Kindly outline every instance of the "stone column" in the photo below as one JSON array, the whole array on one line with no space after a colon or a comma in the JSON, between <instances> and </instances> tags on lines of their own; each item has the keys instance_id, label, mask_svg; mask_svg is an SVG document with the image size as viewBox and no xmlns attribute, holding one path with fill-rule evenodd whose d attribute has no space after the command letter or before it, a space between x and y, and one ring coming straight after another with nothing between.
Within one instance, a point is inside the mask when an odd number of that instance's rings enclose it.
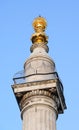
<instances>
[{"instance_id":1,"label":"stone column","mask_svg":"<svg viewBox=\"0 0 79 130\"><path fill-rule=\"evenodd\" d=\"M14 82L14 86L13 84L12 87L14 93L21 112L21 116L23 120L23 130L56 130L56 120L58 116L58 114L63 113L66 108L66 106L63 91L63 86L55 69L55 64L53 60L51 59L47 53L48 53L49 49L47 45L48 41L48 38L46 34L45 33L45 29L47 25L46 21L43 17L39 17L34 20L33 25L35 32L31 37L32 45L30 49L31 50L31 54L24 64L24 76L18 77L13 78ZM19 82L20 83L16 82L19 78ZM23 83L22 81L23 79Z\"/></svg>"},{"instance_id":2,"label":"stone column","mask_svg":"<svg viewBox=\"0 0 79 130\"><path fill-rule=\"evenodd\" d=\"M21 105L22 109L21 114L23 121L23 130L56 130L56 126L57 110L57 105L55 101L51 96L51 93L47 91L43 90L36 90L38 91L34 91L26 94L21 101Z\"/></svg>"}]
</instances>

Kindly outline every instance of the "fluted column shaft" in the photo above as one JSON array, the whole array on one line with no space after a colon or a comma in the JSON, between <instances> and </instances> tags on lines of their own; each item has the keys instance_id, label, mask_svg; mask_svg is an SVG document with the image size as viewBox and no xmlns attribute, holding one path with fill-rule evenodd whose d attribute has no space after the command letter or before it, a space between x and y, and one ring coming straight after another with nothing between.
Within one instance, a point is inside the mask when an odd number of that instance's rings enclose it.
<instances>
[{"instance_id":1,"label":"fluted column shaft","mask_svg":"<svg viewBox=\"0 0 79 130\"><path fill-rule=\"evenodd\" d=\"M24 104L24 106L22 110L22 115L21 113L23 120L23 130L56 130L56 123L57 113L57 109L55 101L51 98L46 96L38 95L40 96L33 96L29 98L25 99L23 106ZM22 102L23 104L23 101Z\"/></svg>"}]
</instances>

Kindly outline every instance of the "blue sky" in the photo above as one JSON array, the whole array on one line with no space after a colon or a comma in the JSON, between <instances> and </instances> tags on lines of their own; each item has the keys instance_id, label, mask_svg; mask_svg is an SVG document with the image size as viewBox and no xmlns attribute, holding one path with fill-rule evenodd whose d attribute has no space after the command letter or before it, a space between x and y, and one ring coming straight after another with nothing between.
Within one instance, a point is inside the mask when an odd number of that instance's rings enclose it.
<instances>
[{"instance_id":1,"label":"blue sky","mask_svg":"<svg viewBox=\"0 0 79 130\"><path fill-rule=\"evenodd\" d=\"M59 117L57 121L57 130L72 130L79 129L79 82L78 84L79 78L79 25L79 0L49 0L28 0L30 1L24 0L0 0L0 75L1 73L0 80L0 129L3 130L22 130L22 121L20 117L20 113L16 100L12 91L11 86L13 83L12 79L14 74L19 71L23 69L23 65L26 59L29 57L30 53L29 48L30 50L31 43L30 39L31 35L33 32L32 23L33 19L39 15L43 16L47 19L48 25L46 32L49 37L49 41L48 45L50 49L49 54L54 60L56 65L56 68L63 83L64 87L64 93L66 101L67 107L67 109L63 115L59 115Z\"/></svg>"}]
</instances>

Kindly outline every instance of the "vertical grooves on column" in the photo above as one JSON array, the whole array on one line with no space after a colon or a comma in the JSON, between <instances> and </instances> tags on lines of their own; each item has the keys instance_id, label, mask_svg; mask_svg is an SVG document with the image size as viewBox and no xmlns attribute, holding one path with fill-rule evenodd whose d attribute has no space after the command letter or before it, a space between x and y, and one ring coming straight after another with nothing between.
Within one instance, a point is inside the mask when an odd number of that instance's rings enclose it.
<instances>
[{"instance_id":1,"label":"vertical grooves on column","mask_svg":"<svg viewBox=\"0 0 79 130\"><path fill-rule=\"evenodd\" d=\"M43 105L39 104L41 105L36 105L35 103L35 106L31 107L25 111L24 110L23 117L23 130L56 130L56 123L55 125L56 118L56 114L54 110L53 111L52 107L47 106L50 104ZM48 101L47 103L49 103Z\"/></svg>"},{"instance_id":2,"label":"vertical grooves on column","mask_svg":"<svg viewBox=\"0 0 79 130\"><path fill-rule=\"evenodd\" d=\"M36 124L35 130L39 129L38 128L37 126L38 120L37 115L38 117L37 108L36 106L35 108L35 126Z\"/></svg>"},{"instance_id":3,"label":"vertical grooves on column","mask_svg":"<svg viewBox=\"0 0 79 130\"><path fill-rule=\"evenodd\" d=\"M45 110L45 116L46 120L45 118L45 124L46 130L48 130L48 112L49 111Z\"/></svg>"},{"instance_id":4,"label":"vertical grooves on column","mask_svg":"<svg viewBox=\"0 0 79 130\"><path fill-rule=\"evenodd\" d=\"M47 113L48 117L48 130L50 130L50 111L48 109Z\"/></svg>"},{"instance_id":5,"label":"vertical grooves on column","mask_svg":"<svg viewBox=\"0 0 79 130\"><path fill-rule=\"evenodd\" d=\"M42 110L40 110L40 130L42 130Z\"/></svg>"},{"instance_id":6,"label":"vertical grooves on column","mask_svg":"<svg viewBox=\"0 0 79 130\"><path fill-rule=\"evenodd\" d=\"M34 107L33 112L31 112L32 114L32 118L31 116L33 124L32 126L32 129L30 130L34 130L35 128L35 109Z\"/></svg>"},{"instance_id":7,"label":"vertical grooves on column","mask_svg":"<svg viewBox=\"0 0 79 130\"><path fill-rule=\"evenodd\" d=\"M45 110L43 110L43 124L42 122L43 127L42 130L45 130L45 112L44 114Z\"/></svg>"},{"instance_id":8,"label":"vertical grooves on column","mask_svg":"<svg viewBox=\"0 0 79 130\"><path fill-rule=\"evenodd\" d=\"M45 130L46 130L46 110L44 110L44 126Z\"/></svg>"},{"instance_id":9,"label":"vertical grooves on column","mask_svg":"<svg viewBox=\"0 0 79 130\"><path fill-rule=\"evenodd\" d=\"M30 130L30 122L29 111L28 112L28 124L27 122L28 126L28 130ZM26 114L26 116L27 116L27 115Z\"/></svg>"},{"instance_id":10,"label":"vertical grooves on column","mask_svg":"<svg viewBox=\"0 0 79 130\"><path fill-rule=\"evenodd\" d=\"M32 130L32 126L31 122L33 122L33 111L30 110L29 112L30 120L30 130Z\"/></svg>"},{"instance_id":11,"label":"vertical grooves on column","mask_svg":"<svg viewBox=\"0 0 79 130\"><path fill-rule=\"evenodd\" d=\"M51 130L51 124L50 126L51 120L51 114L52 114L50 110L49 111L49 130Z\"/></svg>"}]
</instances>

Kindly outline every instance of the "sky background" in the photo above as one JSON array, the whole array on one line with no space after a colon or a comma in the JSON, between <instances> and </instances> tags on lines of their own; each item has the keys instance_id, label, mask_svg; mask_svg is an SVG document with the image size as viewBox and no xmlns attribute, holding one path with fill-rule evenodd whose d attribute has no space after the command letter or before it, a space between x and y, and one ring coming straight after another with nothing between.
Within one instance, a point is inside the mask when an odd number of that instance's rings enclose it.
<instances>
[{"instance_id":1,"label":"sky background","mask_svg":"<svg viewBox=\"0 0 79 130\"><path fill-rule=\"evenodd\" d=\"M48 45L50 50L49 55L54 59L56 66L56 68L58 72L64 86L64 93L67 106L67 110L65 110L64 114L60 114L57 121L57 130L79 130L79 0L28 0L30 1L24 0L0 0L0 129L3 130L22 130L22 121L20 117L20 111L13 93L11 86L13 84L13 80L12 79L14 74L19 71L23 69L23 65L26 59L29 57L30 53L29 48L30 50L31 43L30 38L33 32L32 23L33 19L40 15L46 18L48 23L48 26L46 32L49 37L49 41Z\"/></svg>"}]
</instances>

